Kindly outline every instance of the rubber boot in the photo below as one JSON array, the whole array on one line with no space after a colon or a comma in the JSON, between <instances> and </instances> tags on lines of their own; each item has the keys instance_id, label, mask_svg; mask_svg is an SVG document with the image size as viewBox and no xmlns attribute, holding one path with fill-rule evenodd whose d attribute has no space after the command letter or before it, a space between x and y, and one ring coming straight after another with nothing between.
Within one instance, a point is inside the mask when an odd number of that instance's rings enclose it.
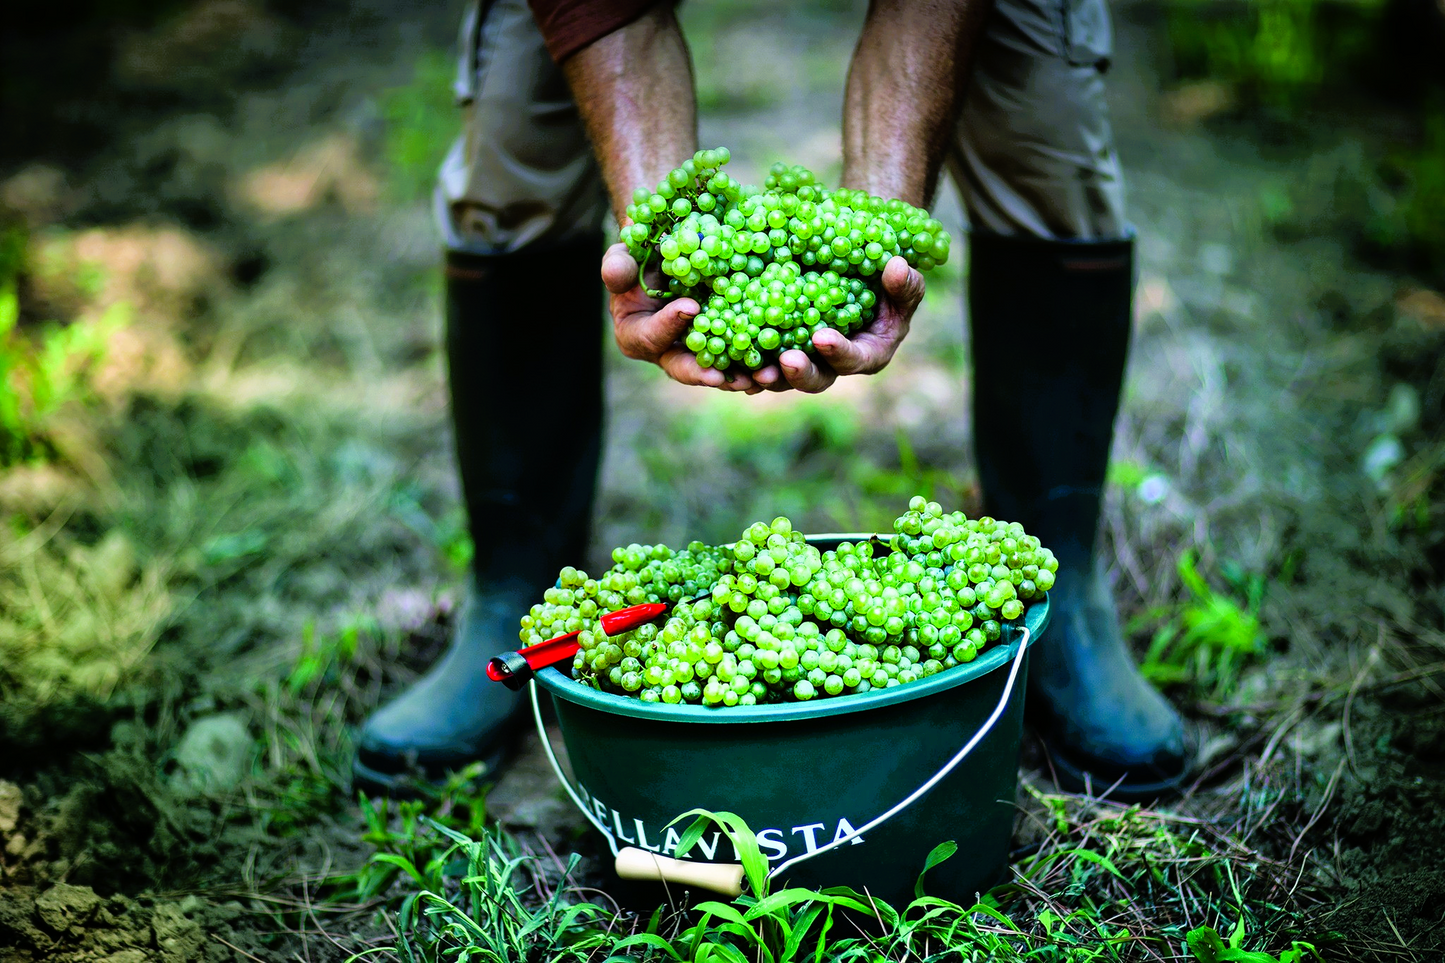
<instances>
[{"instance_id":1,"label":"rubber boot","mask_svg":"<svg viewBox=\"0 0 1445 963\"><path fill-rule=\"evenodd\" d=\"M518 647L519 618L554 584L560 567L581 562L587 544L602 434L602 342L598 266L602 249L600 235L564 245L488 258L449 253L446 266L446 345L457 456L475 552L466 600L445 654L422 678L365 722L353 770L357 784L372 791L401 792L415 779L432 780L480 759L494 771L513 746L526 717L525 695L486 679L485 666L495 654Z\"/></svg>"},{"instance_id":2,"label":"rubber boot","mask_svg":"<svg viewBox=\"0 0 1445 963\"><path fill-rule=\"evenodd\" d=\"M974 233L970 241L969 299L974 377L974 433L986 513L1022 524L1059 558L1060 568L1051 594L1052 626L1031 655L1026 715L1044 743L1060 786L1122 800L1151 799L1177 793L1193 754L1183 722L1171 705L1142 678L1126 647L1095 550L1102 495L1130 335L1133 282L1133 241L1054 242Z\"/></svg>"}]
</instances>

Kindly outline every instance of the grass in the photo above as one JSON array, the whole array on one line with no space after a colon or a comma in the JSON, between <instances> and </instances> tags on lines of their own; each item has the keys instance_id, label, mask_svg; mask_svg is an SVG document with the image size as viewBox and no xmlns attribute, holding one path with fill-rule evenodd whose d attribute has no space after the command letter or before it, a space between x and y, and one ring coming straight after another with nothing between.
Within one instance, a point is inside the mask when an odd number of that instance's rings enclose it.
<instances>
[{"instance_id":1,"label":"grass","mask_svg":"<svg viewBox=\"0 0 1445 963\"><path fill-rule=\"evenodd\" d=\"M16 227L0 231L0 470L57 463L62 473L50 476L53 491L29 511L6 512L0 519L0 698L34 706L52 705L75 695L104 701L138 668L155 643L174 604L168 580L174 564L162 553L151 555L118 529L105 532L97 538L79 535L68 526L84 501L83 488L59 480L78 473L101 485L108 470L96 456L95 395L90 378L106 356L108 340L130 322L130 306L122 301L67 322L22 326L18 290L30 259L27 234Z\"/></svg>"},{"instance_id":2,"label":"grass","mask_svg":"<svg viewBox=\"0 0 1445 963\"><path fill-rule=\"evenodd\" d=\"M627 510L643 515L641 524L667 538L727 541L749 519L786 513L811 531L876 530L892 523L898 498L920 493L952 504L970 504L971 479L950 462L939 463L932 450L919 450L932 439L916 439L902 428L877 429L855 405L844 400L790 399L787 405L738 404L736 399L720 398L704 403L684 417L657 426L666 439L641 438L636 454L646 472L638 481L644 494ZM678 515L685 516L688 527L672 535L666 527ZM698 463L718 466L708 478L698 478ZM632 534L615 541L635 540Z\"/></svg>"},{"instance_id":3,"label":"grass","mask_svg":"<svg viewBox=\"0 0 1445 963\"><path fill-rule=\"evenodd\" d=\"M1295 963L1320 958L1315 941L1290 935L1289 913L1273 903L1292 882L1290 866L1263 858L1218 825L1141 810L1035 793L1054 822L1034 853L1015 865L1014 878L969 906L925 894L923 880L928 869L949 858L960 858L949 841L937 845L921 870L913 901L900 909L846 888L774 890L767 876L768 865L746 823L734 814L697 811L677 847L684 854L714 823L734 841L751 891L728 902L706 899L637 916L589 899L576 882L577 856L562 864L526 851L498 829L473 836L428 818L406 824L435 841L424 845L424 862L402 853L418 844L393 838L372 862L398 867L408 885L396 908L398 941L357 956L387 953L408 962L450 959L580 961L622 960L770 963L918 960L1060 961L1193 959L1199 963Z\"/></svg>"},{"instance_id":4,"label":"grass","mask_svg":"<svg viewBox=\"0 0 1445 963\"><path fill-rule=\"evenodd\" d=\"M60 511L34 526L13 514L0 529L0 696L18 710L21 706L44 707L78 696L104 701L134 675L155 643L174 604L168 580L172 565L163 557L141 558L123 533L115 531L89 546L64 529L68 512Z\"/></svg>"}]
</instances>

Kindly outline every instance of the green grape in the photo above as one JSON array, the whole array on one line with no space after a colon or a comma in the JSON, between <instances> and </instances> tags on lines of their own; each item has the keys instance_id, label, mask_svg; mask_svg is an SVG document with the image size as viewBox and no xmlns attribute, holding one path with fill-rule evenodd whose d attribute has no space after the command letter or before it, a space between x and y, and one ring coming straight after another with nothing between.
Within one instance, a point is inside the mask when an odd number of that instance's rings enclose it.
<instances>
[{"instance_id":1,"label":"green grape","mask_svg":"<svg viewBox=\"0 0 1445 963\"><path fill-rule=\"evenodd\" d=\"M828 190L804 167L775 164L760 190L741 185L721 170L731 157L726 149L700 150L659 184L655 192L639 187L627 212L633 221L619 235L644 271L655 264L667 280L663 296L691 296L704 307L701 316L720 343L689 347L702 367L757 369L775 361L782 350L815 351L811 334L828 327L850 336L873 321L881 288L878 276L891 257L900 256L922 271L946 260L951 240L938 222L911 205L845 189Z\"/></svg>"}]
</instances>

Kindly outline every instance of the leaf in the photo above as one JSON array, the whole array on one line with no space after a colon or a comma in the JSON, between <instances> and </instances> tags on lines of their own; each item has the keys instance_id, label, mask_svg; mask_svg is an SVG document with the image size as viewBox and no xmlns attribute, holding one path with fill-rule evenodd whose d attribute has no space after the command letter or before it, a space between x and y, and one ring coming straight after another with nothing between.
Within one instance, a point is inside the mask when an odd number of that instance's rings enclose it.
<instances>
[{"instance_id":1,"label":"leaf","mask_svg":"<svg viewBox=\"0 0 1445 963\"><path fill-rule=\"evenodd\" d=\"M994 906L980 901L967 910L967 915L980 914L990 917L1013 932L1021 932L1013 921Z\"/></svg>"},{"instance_id":2,"label":"leaf","mask_svg":"<svg viewBox=\"0 0 1445 963\"><path fill-rule=\"evenodd\" d=\"M434 829L456 842L465 846L473 846L478 845L476 841L465 835L428 816L423 816L422 821Z\"/></svg>"},{"instance_id":3,"label":"leaf","mask_svg":"<svg viewBox=\"0 0 1445 963\"><path fill-rule=\"evenodd\" d=\"M871 917L882 918L887 922L896 923L897 914L888 904L857 892L849 887L842 886L825 888L820 894L828 898L833 905L863 913Z\"/></svg>"},{"instance_id":4,"label":"leaf","mask_svg":"<svg viewBox=\"0 0 1445 963\"><path fill-rule=\"evenodd\" d=\"M833 905L828 905L826 911L826 917L818 935L814 963L822 963L825 952L828 948L827 937L833 925L834 920Z\"/></svg>"},{"instance_id":5,"label":"leaf","mask_svg":"<svg viewBox=\"0 0 1445 963\"><path fill-rule=\"evenodd\" d=\"M621 952L633 946L645 946L660 950L664 952L674 959L680 961L682 957L670 942L653 933L639 933L621 940L612 946L612 952L607 958L608 963L615 960L620 961L625 960L631 963L637 958Z\"/></svg>"},{"instance_id":6,"label":"leaf","mask_svg":"<svg viewBox=\"0 0 1445 963\"><path fill-rule=\"evenodd\" d=\"M398 867L413 879L419 886L426 886L427 882L424 876L415 866L413 862L400 855L391 853L375 853L368 862L393 865Z\"/></svg>"},{"instance_id":7,"label":"leaf","mask_svg":"<svg viewBox=\"0 0 1445 963\"><path fill-rule=\"evenodd\" d=\"M793 959L803 941L814 924L825 908L825 904L816 903L807 909L797 921L785 941L784 951L779 963L787 963Z\"/></svg>"},{"instance_id":8,"label":"leaf","mask_svg":"<svg viewBox=\"0 0 1445 963\"><path fill-rule=\"evenodd\" d=\"M823 894L803 888L789 888L761 899L744 914L744 919L751 921L763 916L773 916L779 910L803 902L829 900Z\"/></svg>"},{"instance_id":9,"label":"leaf","mask_svg":"<svg viewBox=\"0 0 1445 963\"><path fill-rule=\"evenodd\" d=\"M1106 857L1088 850L1077 849L1064 853L1071 853L1084 861L1094 863L1102 867L1112 874L1121 879L1125 878L1119 869Z\"/></svg>"},{"instance_id":10,"label":"leaf","mask_svg":"<svg viewBox=\"0 0 1445 963\"><path fill-rule=\"evenodd\" d=\"M706 901L693 906L695 911L713 915L725 920L747 927L749 920L733 906L715 901Z\"/></svg>"},{"instance_id":11,"label":"leaf","mask_svg":"<svg viewBox=\"0 0 1445 963\"><path fill-rule=\"evenodd\" d=\"M924 878L928 871L953 856L957 851L958 847L955 841L950 840L939 843L928 855L923 868L916 880L914 890L915 898L922 898L924 894Z\"/></svg>"},{"instance_id":12,"label":"leaf","mask_svg":"<svg viewBox=\"0 0 1445 963\"><path fill-rule=\"evenodd\" d=\"M1218 934L1212 927L1204 926L1190 931L1185 938L1190 951L1198 963L1221 963L1225 947L1222 940Z\"/></svg>"},{"instance_id":13,"label":"leaf","mask_svg":"<svg viewBox=\"0 0 1445 963\"><path fill-rule=\"evenodd\" d=\"M702 946L695 958L698 963L703 963L717 956L728 963L751 963L739 950L729 944L723 943L707 943Z\"/></svg>"},{"instance_id":14,"label":"leaf","mask_svg":"<svg viewBox=\"0 0 1445 963\"><path fill-rule=\"evenodd\" d=\"M700 840L707 827L712 824L711 813L702 813L681 833L674 852L676 857L681 858ZM677 818L682 819L689 813ZM673 823L678 821L673 819Z\"/></svg>"},{"instance_id":15,"label":"leaf","mask_svg":"<svg viewBox=\"0 0 1445 963\"><path fill-rule=\"evenodd\" d=\"M1210 599L1214 594L1198 570L1193 551L1184 551L1180 556L1176 567L1182 583L1198 600L1203 601Z\"/></svg>"},{"instance_id":16,"label":"leaf","mask_svg":"<svg viewBox=\"0 0 1445 963\"><path fill-rule=\"evenodd\" d=\"M681 815L672 821L674 823L689 816L701 817L685 830L684 836L697 832L684 848L681 838L676 851L679 856L701 837L706 825L699 827L698 823L709 819L720 827L736 849L753 893L760 897L766 895L769 864L758 846L756 836L741 817L729 812L714 812L703 809L695 809Z\"/></svg>"},{"instance_id":17,"label":"leaf","mask_svg":"<svg viewBox=\"0 0 1445 963\"><path fill-rule=\"evenodd\" d=\"M1228 944L1229 948L1234 949L1240 949L1245 935L1245 928L1243 915L1238 920L1231 934ZM1238 894L1236 890L1236 898L1238 898Z\"/></svg>"},{"instance_id":18,"label":"leaf","mask_svg":"<svg viewBox=\"0 0 1445 963\"><path fill-rule=\"evenodd\" d=\"M15 327L19 316L18 297L14 284L8 283L0 291L0 340L6 338Z\"/></svg>"}]
</instances>

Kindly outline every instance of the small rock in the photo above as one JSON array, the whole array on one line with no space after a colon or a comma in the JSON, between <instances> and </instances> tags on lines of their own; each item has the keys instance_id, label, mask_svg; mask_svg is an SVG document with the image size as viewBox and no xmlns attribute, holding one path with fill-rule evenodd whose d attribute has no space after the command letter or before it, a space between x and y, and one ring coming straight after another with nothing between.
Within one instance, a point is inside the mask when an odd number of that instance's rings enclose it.
<instances>
[{"instance_id":1,"label":"small rock","mask_svg":"<svg viewBox=\"0 0 1445 963\"><path fill-rule=\"evenodd\" d=\"M54 932L63 932L74 926L86 923L102 901L90 887L81 887L60 883L53 886L35 900L36 911L42 923Z\"/></svg>"},{"instance_id":2,"label":"small rock","mask_svg":"<svg viewBox=\"0 0 1445 963\"><path fill-rule=\"evenodd\" d=\"M188 729L174 753L181 770L178 782L200 793L221 792L234 788L244 778L252 752L252 741L243 716L235 713L224 713L196 720Z\"/></svg>"},{"instance_id":3,"label":"small rock","mask_svg":"<svg viewBox=\"0 0 1445 963\"><path fill-rule=\"evenodd\" d=\"M7 836L15 831L18 822L22 799L21 789L16 785L0 779L0 836Z\"/></svg>"}]
</instances>

